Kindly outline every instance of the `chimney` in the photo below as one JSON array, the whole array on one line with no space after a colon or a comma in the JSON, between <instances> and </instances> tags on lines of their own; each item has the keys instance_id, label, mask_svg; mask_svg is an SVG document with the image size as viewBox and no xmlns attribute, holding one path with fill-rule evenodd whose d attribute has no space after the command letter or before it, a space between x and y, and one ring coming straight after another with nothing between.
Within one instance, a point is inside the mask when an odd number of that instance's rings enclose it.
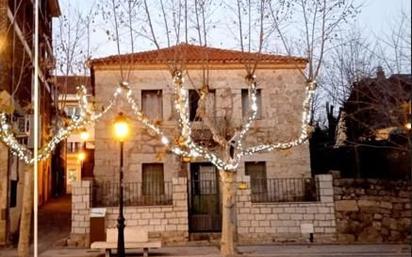
<instances>
[{"instance_id":1,"label":"chimney","mask_svg":"<svg viewBox=\"0 0 412 257\"><path fill-rule=\"evenodd\" d=\"M381 80L382 79L386 79L385 74L383 70L382 66L378 66L377 69L376 76L377 74L377 79Z\"/></svg>"}]
</instances>

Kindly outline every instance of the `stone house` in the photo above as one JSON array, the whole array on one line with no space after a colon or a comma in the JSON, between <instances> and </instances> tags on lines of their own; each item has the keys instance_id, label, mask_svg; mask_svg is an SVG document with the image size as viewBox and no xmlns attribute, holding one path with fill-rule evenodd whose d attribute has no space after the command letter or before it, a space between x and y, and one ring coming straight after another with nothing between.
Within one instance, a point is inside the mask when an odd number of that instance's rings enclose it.
<instances>
[{"instance_id":1,"label":"stone house","mask_svg":"<svg viewBox=\"0 0 412 257\"><path fill-rule=\"evenodd\" d=\"M94 128L92 123L85 130L77 131L69 136L65 141L60 143L62 157L60 161L63 163L56 172L62 185L59 189L60 190L59 194L71 193L71 188L72 182L80 180L91 176L94 163ZM55 76L55 82L59 92L59 108L64 116L70 118L79 116L80 108L78 105L77 90L79 85L85 85L87 92L87 98L93 100L94 91L91 85L91 81L89 76L84 76L72 75L70 76Z\"/></svg>"},{"instance_id":2,"label":"stone house","mask_svg":"<svg viewBox=\"0 0 412 257\"><path fill-rule=\"evenodd\" d=\"M196 114L199 85L204 85L203 74L208 73L208 115L217 122L220 133L227 135L239 127L246 114L248 102L248 86L245 82L245 64L259 58L256 73L258 85L258 103L260 111L255 125L246 140L249 145L270 142L288 141L296 137L300 128L302 104L304 96L305 81L299 70L306 67L306 59L267 54L256 54L183 44L168 48L132 54L95 59L90 62L91 75L95 90L95 105L104 106L111 98L117 85L122 81L127 81L143 112L149 117L157 121L168 134L177 137L178 118L173 107L174 93L169 68L171 64L179 64L185 74L185 86L189 91L190 118L196 140L211 147L210 135ZM79 182L73 186L72 225L72 239L87 244L90 227L89 215L92 207L106 207L106 227L115 227L118 213L117 193L119 170L119 147L112 137L111 125L117 112L122 112L128 115L132 127L129 139L125 141L125 213L127 226L137 226L149 231L149 236L162 238L167 243L192 240L199 236L218 234L221 228L221 202L218 172L212 165L201 159L186 160L168 153L158 139L143 128L134 118L130 107L125 100L120 102L95 124L95 155L94 180ZM316 240L333 240L335 229L332 180L328 174L311 179L308 143L291 149L259 154L246 158L238 170L239 191L237 197L237 228L239 240L244 242L263 241L270 242L288 239L303 240L301 224L313 225Z\"/></svg>"},{"instance_id":3,"label":"stone house","mask_svg":"<svg viewBox=\"0 0 412 257\"><path fill-rule=\"evenodd\" d=\"M42 0L39 7L41 15L39 19L39 59L40 65L39 78L34 78L32 61L34 49L33 41L34 31L33 13L34 13L33 1L23 0L18 3L11 1L0 1L0 93L1 111L6 113L20 143L26 144L29 148L33 148L33 131L32 126L34 118L33 114L32 99L33 90L32 83L35 79L39 79L39 106L41 114L39 118L40 138L40 144L44 144L47 140L54 113L53 112L57 104L55 96L56 90L50 80L51 76L50 72L54 67L55 63L51 39L52 35L52 19L60 15L59 0ZM0 168L0 217L0 245L4 245L16 240L18 231L23 191L25 163L12 155L6 145L0 143L0 159L2 164ZM39 205L43 204L51 197L53 188L53 177L50 158L40 162L38 179L39 183Z\"/></svg>"}]
</instances>

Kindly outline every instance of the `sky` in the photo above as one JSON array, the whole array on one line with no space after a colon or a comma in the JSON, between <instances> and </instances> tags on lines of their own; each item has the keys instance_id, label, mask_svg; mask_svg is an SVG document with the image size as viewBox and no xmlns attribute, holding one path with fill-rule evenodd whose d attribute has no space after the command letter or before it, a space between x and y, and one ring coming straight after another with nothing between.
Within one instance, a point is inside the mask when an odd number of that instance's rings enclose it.
<instances>
[{"instance_id":1,"label":"sky","mask_svg":"<svg viewBox=\"0 0 412 257\"><path fill-rule=\"evenodd\" d=\"M364 26L365 31L371 31L371 35L378 35L383 32L391 30L391 24L392 22L400 12L402 9L410 13L411 11L411 0L365 0L363 1L358 1L358 3L363 3L364 7L362 12L358 18L358 23Z\"/></svg>"},{"instance_id":2,"label":"sky","mask_svg":"<svg viewBox=\"0 0 412 257\"><path fill-rule=\"evenodd\" d=\"M391 30L391 25L395 22L396 16L399 15L401 9L410 12L411 10L411 5L410 0L355 0L355 3L363 5L362 11L357 18L357 22L362 30L371 38L382 36L384 32L387 33ZM96 52L97 56L102 56L116 54L116 48L113 42L108 44L107 39L103 38L101 43ZM90 5L95 2L91 0L87 1L81 0L60 0L62 12L65 13L65 7L69 1L72 6L77 6L81 9L87 10ZM215 46L219 47L226 44L220 42L210 42ZM153 46L144 46L145 49L155 47ZM99 3L99 0L95 1ZM228 38L226 34L226 38ZM96 40L95 36L94 40Z\"/></svg>"},{"instance_id":3,"label":"sky","mask_svg":"<svg viewBox=\"0 0 412 257\"><path fill-rule=\"evenodd\" d=\"M362 5L361 12L357 17L355 22L365 37L368 37L372 43L377 40L387 38L394 26L402 10L407 13L411 13L411 4L410 0L354 0L356 4ZM91 39L97 46L92 54L92 58L95 58L117 54L117 48L114 40L108 41L105 31L106 27L99 25L100 32L96 32ZM214 41L207 44L216 47L233 49L238 47L239 43L234 39L237 32L227 30L227 27L214 28L218 35L213 37ZM60 0L62 12L65 13L65 8L68 3L82 10L89 10L91 5L96 1L90 0ZM150 41L139 38L134 52L155 49L155 47ZM218 9L218 12L223 12L218 17L225 21L230 21L230 13L225 13L228 9ZM270 44L275 45L273 49L269 49L271 53L284 53L284 49L276 49L276 42ZM162 27L155 27L157 36L162 36ZM120 52L123 54L127 52L124 48ZM393 56L392 52L388 52L387 56ZM170 3L171 0L165 0L164 3ZM161 47L168 46L163 43ZM162 18L157 17L162 23ZM406 72L411 72L409 68ZM231 1L235 2L235 0L224 0ZM126 36L127 42L130 42Z\"/></svg>"}]
</instances>

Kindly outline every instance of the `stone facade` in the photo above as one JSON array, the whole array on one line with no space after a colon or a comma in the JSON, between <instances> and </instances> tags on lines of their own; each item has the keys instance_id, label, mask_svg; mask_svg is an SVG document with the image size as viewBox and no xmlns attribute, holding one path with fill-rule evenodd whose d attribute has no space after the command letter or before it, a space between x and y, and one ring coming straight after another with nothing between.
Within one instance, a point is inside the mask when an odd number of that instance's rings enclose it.
<instances>
[{"instance_id":1,"label":"stone facade","mask_svg":"<svg viewBox=\"0 0 412 257\"><path fill-rule=\"evenodd\" d=\"M158 137L149 132L134 118L133 112L122 94L116 104L95 125L95 155L94 178L97 182L118 181L119 153L119 144L113 140L112 125L114 118L119 112L123 112L130 120L131 134L124 144L124 179L128 182L143 182L143 165L150 163L162 163L164 168L164 181L169 182L185 176L184 192L175 193L173 188L173 206L127 207L125 213L128 224L132 226L141 226L149 230L153 237L161 237L167 241L175 242L174 235L181 240L187 240L189 231L188 226L188 201L190 197L187 193L191 180L191 164L182 162L181 158L167 152ZM296 65L281 61L259 66L255 73L260 97L261 115L252 127L245 139L244 145L250 146L264 143L289 141L298 136L301 125L301 113L304 97L305 79L296 67L304 68L306 61ZM174 108L175 90L170 72L167 66L159 63L150 65L145 61L127 67L127 79L118 64L100 64L97 60L97 64L92 64L92 76L94 80L96 107L105 106L112 97L119 82L126 80L138 105L143 109L143 94L146 89L159 92L161 104L159 117L155 121L173 141L178 140L178 116ZM242 112L245 95L242 91L250 86L245 82L246 71L242 63L235 65L230 59L221 64L208 66L208 87L213 96L208 101L207 114L216 124L224 138L240 128L245 118ZM291 149L257 154L253 156L245 156L244 162L265 162L266 178L297 178L310 177L310 161L308 143ZM205 70L189 63L183 73L185 81L184 87L188 89L200 89L205 82L202 78ZM193 121L192 126L194 138L207 134L207 129L202 122ZM116 224L117 208L108 208L107 223L109 227ZM238 168L238 177L245 177L245 164L243 161ZM185 200L185 206L175 205L178 199ZM205 159L198 158L190 162L205 162ZM328 210L325 214L334 214ZM213 150L219 153L219 148ZM330 194L329 200L334 200Z\"/></svg>"},{"instance_id":2,"label":"stone facade","mask_svg":"<svg viewBox=\"0 0 412 257\"><path fill-rule=\"evenodd\" d=\"M335 179L334 183L336 214L337 237L340 242L381 243L379 242L392 243L409 243L411 240L411 205L412 185L407 181L382 181L370 179Z\"/></svg>"},{"instance_id":3,"label":"stone facade","mask_svg":"<svg viewBox=\"0 0 412 257\"><path fill-rule=\"evenodd\" d=\"M335 240L335 235L336 229L333 196L332 175L318 175L316 178L319 186L320 202L291 202L277 203L273 202L267 203L255 203L251 202L251 196L250 183L248 177L241 179L248 184L247 190L239 190L237 196L237 215L238 237L240 243L262 243L285 242L304 242L309 240L309 234L302 234L301 228L301 224L312 224L314 229L314 242L330 242Z\"/></svg>"},{"instance_id":4,"label":"stone facade","mask_svg":"<svg viewBox=\"0 0 412 257\"><path fill-rule=\"evenodd\" d=\"M132 133L125 143L125 179L129 181L141 181L141 164L154 162L167 164L168 169L165 173L165 180L169 182L171 178L176 177L182 165L179 158L171 154L165 153L165 149L158 138L150 133L133 118L132 111L122 96L115 107L101 118L95 125L95 165L94 174L96 180L111 180L118 175L118 159L112 156L118 156L119 146L113 139L112 126L115 115L121 111L130 117L132 129ZM297 69L293 69L256 70L258 87L261 91L262 98L262 118L257 120L246 139L247 145L254 145L264 142L284 142L296 137L301 127L301 113L304 94L304 79ZM225 116L229 116L229 124L227 129L223 123L219 123L220 130L238 128L242 122L242 95L241 90L248 87L244 79L246 74L244 70L216 70L210 69L210 89L215 91L215 108L214 117L217 121ZM162 119L158 121L166 132L174 137L178 136L176 112L173 107L174 93L171 76L168 70L130 70L128 82L139 105L142 104L141 94L143 90L162 90ZM267 177L310 177L310 163L308 143L288 150L257 154L252 157L246 157L244 161L266 161ZM95 67L94 73L96 93L95 98L98 107L108 102L121 78L118 70L99 69ZM190 77L195 85L201 85L201 70L189 71ZM192 125L196 128L202 128L201 121ZM239 173L244 175L244 168L243 163L239 168ZM191 90L194 86L186 82L185 86Z\"/></svg>"},{"instance_id":5,"label":"stone facade","mask_svg":"<svg viewBox=\"0 0 412 257\"><path fill-rule=\"evenodd\" d=\"M149 237L160 239L164 242L170 243L183 242L188 240L188 229L187 178L174 178L172 181L173 202L171 205L151 206L128 206L124 207L124 214L126 226L135 227L149 231ZM72 229L71 240L72 244L84 245L88 245L89 238L90 222L91 191L92 181L82 181L73 184L72 207ZM119 212L118 207L108 207L106 210L106 216L105 220L106 228L115 228L117 224L117 220Z\"/></svg>"}]
</instances>

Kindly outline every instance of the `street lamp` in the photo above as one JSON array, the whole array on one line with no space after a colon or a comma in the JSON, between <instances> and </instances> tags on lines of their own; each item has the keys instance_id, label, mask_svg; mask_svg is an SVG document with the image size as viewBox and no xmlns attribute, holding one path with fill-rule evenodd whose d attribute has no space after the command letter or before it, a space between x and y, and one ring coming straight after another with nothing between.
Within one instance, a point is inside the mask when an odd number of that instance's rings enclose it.
<instances>
[{"instance_id":1,"label":"street lamp","mask_svg":"<svg viewBox=\"0 0 412 257\"><path fill-rule=\"evenodd\" d=\"M78 154L78 156L77 156L79 161L82 162L84 161L86 157L86 153L84 151L80 151Z\"/></svg>"},{"instance_id":2,"label":"street lamp","mask_svg":"<svg viewBox=\"0 0 412 257\"><path fill-rule=\"evenodd\" d=\"M83 129L80 133L80 137L82 141L82 142L86 143L89 138L89 134L87 130L85 129Z\"/></svg>"},{"instance_id":3,"label":"street lamp","mask_svg":"<svg viewBox=\"0 0 412 257\"><path fill-rule=\"evenodd\" d=\"M119 186L119 212L117 228L118 228L118 238L117 251L119 257L125 257L124 234L125 223L125 219L123 213L123 144L125 140L129 133L129 125L125 116L120 112L116 118L114 122L114 126L113 126L115 138L120 142L120 163Z\"/></svg>"},{"instance_id":4,"label":"street lamp","mask_svg":"<svg viewBox=\"0 0 412 257\"><path fill-rule=\"evenodd\" d=\"M86 154L84 150L80 150L77 155L77 158L80 164L80 172L82 178L83 176L83 165L84 161L86 158Z\"/></svg>"}]
</instances>

